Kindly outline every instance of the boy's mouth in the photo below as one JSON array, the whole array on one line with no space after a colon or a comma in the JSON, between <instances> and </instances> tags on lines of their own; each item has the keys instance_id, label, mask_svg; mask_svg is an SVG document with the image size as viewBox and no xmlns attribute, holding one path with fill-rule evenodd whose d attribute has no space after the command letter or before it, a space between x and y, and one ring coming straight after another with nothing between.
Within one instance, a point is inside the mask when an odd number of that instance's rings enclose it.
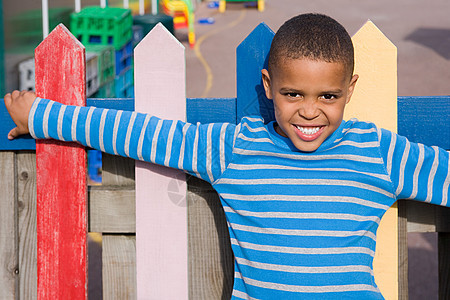
<instances>
[{"instance_id":1,"label":"boy's mouth","mask_svg":"<svg viewBox=\"0 0 450 300\"><path fill-rule=\"evenodd\" d=\"M299 138L305 141L312 141L318 138L324 130L325 126L302 126L294 124L293 124L297 135Z\"/></svg>"}]
</instances>

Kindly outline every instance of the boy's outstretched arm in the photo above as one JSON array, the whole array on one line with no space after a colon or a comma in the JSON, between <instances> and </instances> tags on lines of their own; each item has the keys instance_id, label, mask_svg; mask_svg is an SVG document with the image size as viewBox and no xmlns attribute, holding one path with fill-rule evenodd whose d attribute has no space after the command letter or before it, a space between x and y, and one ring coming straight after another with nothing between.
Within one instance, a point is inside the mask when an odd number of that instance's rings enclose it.
<instances>
[{"instance_id":1,"label":"boy's outstretched arm","mask_svg":"<svg viewBox=\"0 0 450 300\"><path fill-rule=\"evenodd\" d=\"M13 138L21 134L30 133L33 138L40 139L52 138L63 141L75 141L85 146L100 150L111 154L129 157L183 170L188 173L211 182L220 177L231 158L234 138L237 134L236 125L230 124L191 124L174 120L163 120L151 115L128 111L90 107L85 107L66 105L46 99L38 98L34 93L14 91L11 95L5 96L5 103L17 127L10 132L9 137Z\"/></svg>"},{"instance_id":2,"label":"boy's outstretched arm","mask_svg":"<svg viewBox=\"0 0 450 300\"><path fill-rule=\"evenodd\" d=\"M406 138L390 132L381 128L380 133L380 142L381 150L387 171L393 185L393 191L398 199L410 199L450 207L449 194L450 196L450 153L438 147L429 147L424 145L411 142Z\"/></svg>"},{"instance_id":3,"label":"boy's outstretched arm","mask_svg":"<svg viewBox=\"0 0 450 300\"><path fill-rule=\"evenodd\" d=\"M34 92L26 91L20 91L16 90L11 93L6 94L4 97L4 102L7 109L12 119L17 126L8 133L8 139L13 139L21 135L29 133L28 120L29 113L36 96Z\"/></svg>"}]
</instances>

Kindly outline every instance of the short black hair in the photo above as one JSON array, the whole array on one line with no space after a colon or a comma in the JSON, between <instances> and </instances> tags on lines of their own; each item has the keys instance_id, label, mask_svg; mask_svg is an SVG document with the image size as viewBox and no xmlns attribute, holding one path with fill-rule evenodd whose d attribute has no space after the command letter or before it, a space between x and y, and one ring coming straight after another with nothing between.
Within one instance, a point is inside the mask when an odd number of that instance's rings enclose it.
<instances>
[{"instance_id":1,"label":"short black hair","mask_svg":"<svg viewBox=\"0 0 450 300\"><path fill-rule=\"evenodd\" d=\"M351 38L346 30L342 25L332 18L322 14L309 13L299 15L290 19L283 24L276 33L274 37L271 45L268 63L268 71L270 75L275 70L282 59L298 59L305 58L313 60L319 60L327 62L339 62L344 64L351 77L354 69L354 50Z\"/></svg>"}]
</instances>

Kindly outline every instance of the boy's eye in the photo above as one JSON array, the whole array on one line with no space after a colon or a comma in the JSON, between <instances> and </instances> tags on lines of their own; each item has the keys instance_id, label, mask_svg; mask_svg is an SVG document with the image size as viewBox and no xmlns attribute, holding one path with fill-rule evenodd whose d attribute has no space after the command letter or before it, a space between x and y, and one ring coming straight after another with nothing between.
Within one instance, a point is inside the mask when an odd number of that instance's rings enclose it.
<instances>
[{"instance_id":1,"label":"boy's eye","mask_svg":"<svg viewBox=\"0 0 450 300\"><path fill-rule=\"evenodd\" d=\"M323 99L328 100L332 100L337 98L337 96L333 94L325 94L321 96Z\"/></svg>"},{"instance_id":2,"label":"boy's eye","mask_svg":"<svg viewBox=\"0 0 450 300\"><path fill-rule=\"evenodd\" d=\"M286 93L287 96L291 98L295 98L300 97L300 94L293 92L291 93Z\"/></svg>"}]
</instances>

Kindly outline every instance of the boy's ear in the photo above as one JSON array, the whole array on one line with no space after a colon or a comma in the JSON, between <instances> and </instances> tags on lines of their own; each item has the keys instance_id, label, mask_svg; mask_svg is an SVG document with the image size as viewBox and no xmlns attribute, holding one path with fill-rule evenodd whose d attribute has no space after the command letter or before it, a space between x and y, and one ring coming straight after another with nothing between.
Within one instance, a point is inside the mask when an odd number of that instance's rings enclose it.
<instances>
[{"instance_id":1,"label":"boy's ear","mask_svg":"<svg viewBox=\"0 0 450 300\"><path fill-rule=\"evenodd\" d=\"M356 83L359 77L360 76L356 74L354 75L353 75L350 81L348 88L348 92L346 101L346 105L351 99L351 97L353 93L354 89L356 85Z\"/></svg>"},{"instance_id":2,"label":"boy's ear","mask_svg":"<svg viewBox=\"0 0 450 300\"><path fill-rule=\"evenodd\" d=\"M265 91L266 96L268 99L272 99L273 97L272 95L270 77L268 72L266 69L262 69L261 74L262 72L262 78L263 84Z\"/></svg>"}]
</instances>

